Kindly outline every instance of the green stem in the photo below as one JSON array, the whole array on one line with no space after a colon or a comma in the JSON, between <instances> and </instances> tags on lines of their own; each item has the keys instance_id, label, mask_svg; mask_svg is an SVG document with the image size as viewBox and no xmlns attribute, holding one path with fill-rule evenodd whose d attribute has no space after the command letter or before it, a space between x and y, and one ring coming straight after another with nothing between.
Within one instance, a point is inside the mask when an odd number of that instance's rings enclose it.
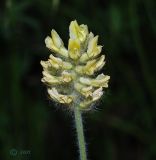
<instances>
[{"instance_id":1,"label":"green stem","mask_svg":"<svg viewBox=\"0 0 156 160\"><path fill-rule=\"evenodd\" d=\"M82 117L81 112L78 106L75 106L74 108L75 122L77 134L78 143L80 156L80 160L87 160L86 150L85 141L83 129Z\"/></svg>"}]
</instances>

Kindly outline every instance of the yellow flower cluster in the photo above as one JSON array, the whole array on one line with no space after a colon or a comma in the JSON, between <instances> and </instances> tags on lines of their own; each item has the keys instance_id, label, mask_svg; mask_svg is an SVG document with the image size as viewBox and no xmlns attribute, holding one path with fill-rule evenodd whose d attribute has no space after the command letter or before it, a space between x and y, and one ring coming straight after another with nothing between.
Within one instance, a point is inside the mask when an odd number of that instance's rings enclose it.
<instances>
[{"instance_id":1,"label":"yellow flower cluster","mask_svg":"<svg viewBox=\"0 0 156 160\"><path fill-rule=\"evenodd\" d=\"M46 84L48 88L48 93L51 99L59 103L66 104L72 107L78 105L81 110L87 110L91 108L92 104L99 99L103 94L103 88L108 88L108 83L110 76L105 75L101 74L96 77L94 77L95 72L100 70L104 66L105 62L105 56L100 54L103 46L97 44L98 42L98 36L94 36L92 32L89 33L87 25L83 24L79 26L76 20L71 22L69 28L69 32L70 36L68 44L68 49L66 49L62 40L55 30L51 30L51 37L48 36L45 40L46 47L52 51L54 55L50 54L48 61L40 61L43 68L43 75L42 82Z\"/></svg>"}]
</instances>

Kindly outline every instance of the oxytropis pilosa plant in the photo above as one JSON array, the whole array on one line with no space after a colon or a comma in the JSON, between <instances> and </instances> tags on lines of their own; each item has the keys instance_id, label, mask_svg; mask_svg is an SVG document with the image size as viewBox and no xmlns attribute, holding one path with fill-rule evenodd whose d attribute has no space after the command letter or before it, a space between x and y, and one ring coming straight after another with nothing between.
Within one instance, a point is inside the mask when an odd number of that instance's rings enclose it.
<instances>
[{"instance_id":1,"label":"oxytropis pilosa plant","mask_svg":"<svg viewBox=\"0 0 156 160\"><path fill-rule=\"evenodd\" d=\"M87 160L86 156L85 143L84 139L82 121L81 112L84 111L90 110L97 100L99 100L103 94L103 89L108 87L108 83L110 76L103 74L95 75L105 64L105 56L100 54L103 46L97 44L98 42L98 36L94 36L92 32L89 33L87 25L83 24L79 26L76 20L70 23L69 29L69 33L70 37L68 43L68 50L64 45L62 40L56 31L52 28L51 36L46 37L45 42L47 47L52 53L47 61L40 61L43 68L43 74L42 83L46 84L48 93L50 98L54 101L63 104L67 106L67 108L74 112L75 118L76 127L78 136L78 141L80 153L80 160Z\"/></svg>"}]
</instances>

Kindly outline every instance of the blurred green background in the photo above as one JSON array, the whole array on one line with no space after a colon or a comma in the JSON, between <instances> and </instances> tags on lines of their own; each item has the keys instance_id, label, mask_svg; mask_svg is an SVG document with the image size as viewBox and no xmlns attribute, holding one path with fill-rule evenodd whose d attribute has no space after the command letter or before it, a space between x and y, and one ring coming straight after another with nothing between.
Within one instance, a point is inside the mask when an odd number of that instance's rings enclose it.
<instances>
[{"instance_id":1,"label":"blurred green background","mask_svg":"<svg viewBox=\"0 0 156 160\"><path fill-rule=\"evenodd\" d=\"M0 1L0 67L1 72L0 81L0 160L74 160L78 159L78 154L75 129L72 116L68 113L63 111L47 98L46 87L40 82L42 69L40 65L40 60L46 60L50 53L46 48L44 42L45 37L50 34L52 28L56 29L66 44L68 39L68 27L71 20L77 20L79 24L87 24L90 30L95 34L100 35L100 44L104 45L103 52L106 56L106 65L102 72L111 76L110 85L103 98L99 103L95 111L84 114L85 133L88 149L88 156L90 160L156 160L156 74L155 69L156 57L155 53L156 49L156 5L155 0L117 0L111 0L109 1L99 0L7 0L5 1Z\"/></svg>"}]
</instances>

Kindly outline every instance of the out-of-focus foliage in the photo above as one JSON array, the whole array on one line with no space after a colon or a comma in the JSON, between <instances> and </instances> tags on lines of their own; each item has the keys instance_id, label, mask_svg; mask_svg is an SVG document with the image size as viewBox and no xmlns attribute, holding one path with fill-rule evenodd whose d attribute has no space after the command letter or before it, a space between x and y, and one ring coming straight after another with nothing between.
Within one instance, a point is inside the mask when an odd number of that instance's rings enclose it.
<instances>
[{"instance_id":1,"label":"out-of-focus foliage","mask_svg":"<svg viewBox=\"0 0 156 160\"><path fill-rule=\"evenodd\" d=\"M156 159L156 130L155 126L156 120L156 83L155 60L156 24L155 13L156 3L154 0L130 0L110 1L98 0L94 1L86 0L12 0L0 1L0 44L1 48L0 61L0 72L1 70L0 82L0 159L5 160L15 159L52 160L69 160L77 159L77 154L75 136L71 115L65 111L60 110L52 102L48 100L45 87L40 83L41 75L41 71L40 60L47 58L50 53L45 47L44 40L52 28L56 29L67 45L68 33L68 26L70 21L76 19L80 23L87 24L93 32L100 35L100 44L104 45L102 52L106 54L107 64L104 69L104 73L111 75L110 87L94 112L85 114L85 133L87 142L89 159L94 160L151 160ZM16 152L12 154L12 148Z\"/></svg>"}]
</instances>

